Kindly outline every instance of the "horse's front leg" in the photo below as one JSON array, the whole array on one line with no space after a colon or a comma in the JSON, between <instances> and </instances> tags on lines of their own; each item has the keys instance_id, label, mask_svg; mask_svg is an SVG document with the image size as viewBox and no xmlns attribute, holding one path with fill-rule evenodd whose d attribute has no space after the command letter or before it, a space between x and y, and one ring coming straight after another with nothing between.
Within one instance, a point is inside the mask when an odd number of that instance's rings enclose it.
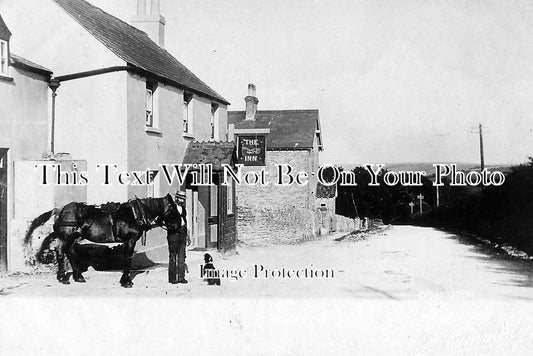
<instances>
[{"instance_id":1,"label":"horse's front leg","mask_svg":"<svg viewBox=\"0 0 533 356\"><path fill-rule=\"evenodd\" d=\"M125 242L124 247L124 270L120 282L121 286L127 288L131 288L133 285L130 275L130 267L135 246L137 241L139 237L136 236Z\"/></svg>"}]
</instances>

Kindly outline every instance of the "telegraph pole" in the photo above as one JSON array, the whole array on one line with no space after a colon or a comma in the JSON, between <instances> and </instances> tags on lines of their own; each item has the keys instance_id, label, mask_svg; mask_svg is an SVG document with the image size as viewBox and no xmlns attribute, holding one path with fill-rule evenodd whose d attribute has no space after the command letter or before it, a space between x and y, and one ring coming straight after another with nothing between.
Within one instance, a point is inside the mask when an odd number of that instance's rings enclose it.
<instances>
[{"instance_id":1,"label":"telegraph pole","mask_svg":"<svg viewBox=\"0 0 533 356\"><path fill-rule=\"evenodd\" d=\"M484 163L484 159L483 140L483 128L481 123L480 123L477 128L475 127L471 128L478 131L471 131L471 133L479 134L480 150L480 161L481 165L480 167L480 171L483 171L485 166Z\"/></svg>"},{"instance_id":2,"label":"telegraph pole","mask_svg":"<svg viewBox=\"0 0 533 356\"><path fill-rule=\"evenodd\" d=\"M484 169L484 160L483 143L483 137L482 128L482 124L479 124L479 130L480 146L480 150L481 170L482 172Z\"/></svg>"}]
</instances>

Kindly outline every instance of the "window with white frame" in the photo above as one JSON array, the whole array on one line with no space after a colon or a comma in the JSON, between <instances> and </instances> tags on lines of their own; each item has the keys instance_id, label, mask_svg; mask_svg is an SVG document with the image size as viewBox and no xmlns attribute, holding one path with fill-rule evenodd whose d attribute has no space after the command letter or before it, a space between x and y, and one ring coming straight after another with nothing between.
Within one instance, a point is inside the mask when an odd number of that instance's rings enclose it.
<instances>
[{"instance_id":1,"label":"window with white frame","mask_svg":"<svg viewBox=\"0 0 533 356\"><path fill-rule=\"evenodd\" d=\"M146 105L145 126L154 128L158 127L156 107L157 108L156 92L157 88L157 83L152 81L147 80L146 85Z\"/></svg>"},{"instance_id":2,"label":"window with white frame","mask_svg":"<svg viewBox=\"0 0 533 356\"><path fill-rule=\"evenodd\" d=\"M8 76L8 66L9 62L8 47L8 42L4 40L0 40L0 75L4 76Z\"/></svg>"},{"instance_id":3,"label":"window with white frame","mask_svg":"<svg viewBox=\"0 0 533 356\"><path fill-rule=\"evenodd\" d=\"M218 114L218 104L212 102L211 107L211 139L218 140L219 140L219 134L218 129L219 131Z\"/></svg>"},{"instance_id":4,"label":"window with white frame","mask_svg":"<svg viewBox=\"0 0 533 356\"><path fill-rule=\"evenodd\" d=\"M193 95L189 93L184 92L183 97L183 132L185 133L192 134L192 101Z\"/></svg>"},{"instance_id":5,"label":"window with white frame","mask_svg":"<svg viewBox=\"0 0 533 356\"><path fill-rule=\"evenodd\" d=\"M156 197L160 197L160 186L161 188L159 171L157 170L149 170L148 184L146 185L147 191L147 197L155 198Z\"/></svg>"},{"instance_id":6,"label":"window with white frame","mask_svg":"<svg viewBox=\"0 0 533 356\"><path fill-rule=\"evenodd\" d=\"M233 180L230 179L228 182L227 189L227 213L228 215L233 214Z\"/></svg>"}]
</instances>

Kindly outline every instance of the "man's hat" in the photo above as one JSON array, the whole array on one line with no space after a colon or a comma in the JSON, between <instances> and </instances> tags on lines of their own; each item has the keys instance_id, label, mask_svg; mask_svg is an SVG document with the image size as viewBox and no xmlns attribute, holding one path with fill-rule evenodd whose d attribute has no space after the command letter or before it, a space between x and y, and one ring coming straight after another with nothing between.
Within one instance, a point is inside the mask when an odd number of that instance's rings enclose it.
<instances>
[{"instance_id":1,"label":"man's hat","mask_svg":"<svg viewBox=\"0 0 533 356\"><path fill-rule=\"evenodd\" d=\"M177 191L176 194L176 200L186 200L186 193L183 191Z\"/></svg>"}]
</instances>

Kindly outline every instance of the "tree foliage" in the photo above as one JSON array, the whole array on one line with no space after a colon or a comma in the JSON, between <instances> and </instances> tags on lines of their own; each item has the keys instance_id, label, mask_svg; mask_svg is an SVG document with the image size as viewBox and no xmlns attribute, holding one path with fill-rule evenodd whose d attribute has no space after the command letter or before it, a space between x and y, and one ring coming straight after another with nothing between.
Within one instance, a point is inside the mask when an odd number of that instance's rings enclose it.
<instances>
[{"instance_id":1,"label":"tree foliage","mask_svg":"<svg viewBox=\"0 0 533 356\"><path fill-rule=\"evenodd\" d=\"M526 252L533 253L533 157L530 157L528 162L518 166L512 167L506 175L505 183L501 186L475 187L456 187L446 186L442 189L446 197L446 203L421 216L415 217L414 222L420 225L434 226L454 229L475 234L491 240L500 244L504 243L512 245Z\"/></svg>"},{"instance_id":2,"label":"tree foliage","mask_svg":"<svg viewBox=\"0 0 533 356\"><path fill-rule=\"evenodd\" d=\"M431 182L428 178L423 177L422 182L423 186L405 186L398 184L391 186L384 183L384 176L387 171L383 170L380 171L377 178L378 186L371 186L371 174L363 167L356 167L352 171L355 176L355 180L356 186L349 186L338 183L337 187L338 191L338 196L336 202L336 209L337 213L351 218L358 217L380 218L386 223L399 223L409 221L410 209L409 203L418 201L416 197L420 194L424 194L424 207L433 204L434 189Z\"/></svg>"},{"instance_id":3,"label":"tree foliage","mask_svg":"<svg viewBox=\"0 0 533 356\"><path fill-rule=\"evenodd\" d=\"M351 218L358 217L382 218L384 223L407 223L453 229L479 235L499 243L507 243L533 254L533 156L527 163L512 167L506 175L505 183L500 186L450 186L449 180L444 179L444 186L439 188L440 206L436 207L436 189L429 178L423 177L422 186L389 186L382 181L386 171L382 171L378 176L379 186L369 186L371 176L365 168L357 167L353 170L357 186L337 185L338 193L336 204L337 213ZM423 214L419 214L419 202L417 197L420 193L424 196ZM410 202L414 203L414 214L410 213Z\"/></svg>"}]
</instances>

